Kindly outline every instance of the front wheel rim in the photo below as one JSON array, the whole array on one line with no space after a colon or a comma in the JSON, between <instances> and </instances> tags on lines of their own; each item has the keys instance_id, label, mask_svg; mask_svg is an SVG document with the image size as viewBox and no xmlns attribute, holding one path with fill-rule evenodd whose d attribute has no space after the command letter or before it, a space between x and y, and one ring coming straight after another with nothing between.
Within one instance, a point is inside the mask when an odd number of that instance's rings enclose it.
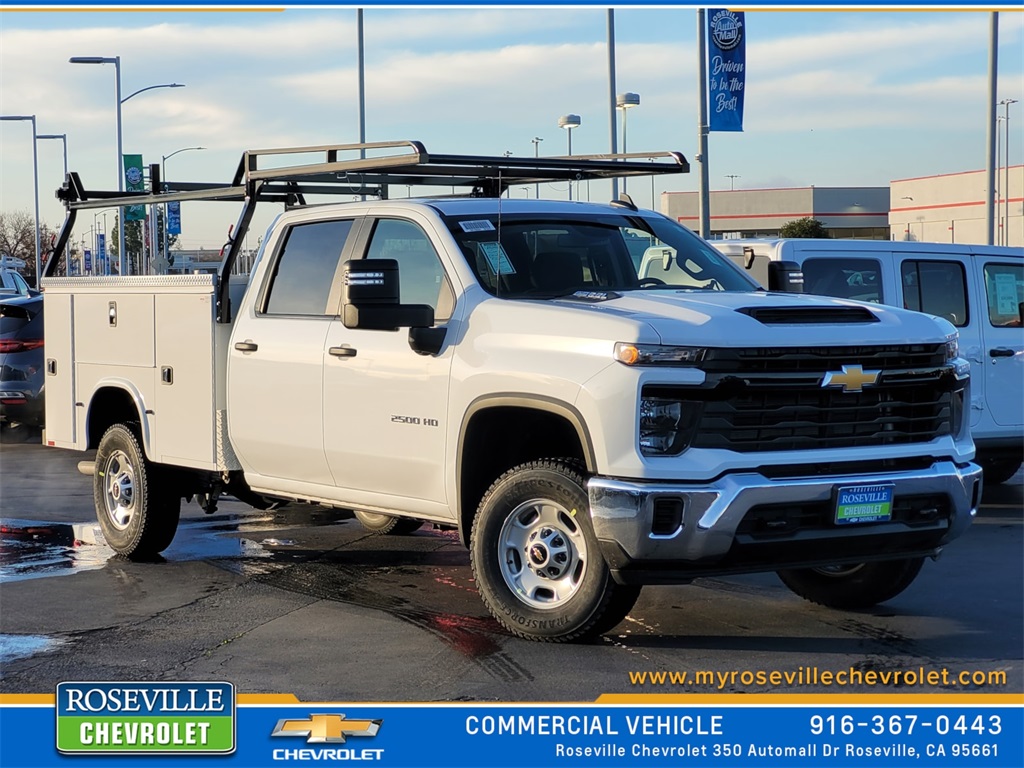
<instances>
[{"instance_id":1,"label":"front wheel rim","mask_svg":"<svg viewBox=\"0 0 1024 768\"><path fill-rule=\"evenodd\" d=\"M500 532L498 542L498 556L501 573L506 584L516 597L531 608L545 610L560 608L578 592L583 582L588 564L588 549L582 528L564 506L548 499L533 499L519 504L507 517Z\"/></svg>"},{"instance_id":2,"label":"front wheel rim","mask_svg":"<svg viewBox=\"0 0 1024 768\"><path fill-rule=\"evenodd\" d=\"M106 459L103 476L105 508L110 523L118 530L124 530L128 528L134 516L135 506L135 491L136 481L134 468L128 456L123 451L116 450Z\"/></svg>"}]
</instances>

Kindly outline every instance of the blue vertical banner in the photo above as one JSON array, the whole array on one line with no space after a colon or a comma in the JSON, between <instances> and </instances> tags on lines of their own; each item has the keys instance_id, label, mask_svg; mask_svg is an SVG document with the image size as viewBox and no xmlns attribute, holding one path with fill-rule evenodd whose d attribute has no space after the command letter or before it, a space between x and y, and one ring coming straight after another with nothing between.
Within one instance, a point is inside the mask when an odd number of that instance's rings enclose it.
<instances>
[{"instance_id":1,"label":"blue vertical banner","mask_svg":"<svg viewBox=\"0 0 1024 768\"><path fill-rule=\"evenodd\" d=\"M105 233L99 233L96 237L96 265L95 274L109 274L107 266L106 237Z\"/></svg>"},{"instance_id":2,"label":"blue vertical banner","mask_svg":"<svg viewBox=\"0 0 1024 768\"><path fill-rule=\"evenodd\" d=\"M180 201L174 201L168 203L166 207L167 223L166 221L167 234L172 235L176 235L181 234Z\"/></svg>"},{"instance_id":3,"label":"blue vertical banner","mask_svg":"<svg viewBox=\"0 0 1024 768\"><path fill-rule=\"evenodd\" d=\"M745 14L724 9L709 9L707 13L708 21L708 56L709 130L723 132L742 132L745 83Z\"/></svg>"}]
</instances>

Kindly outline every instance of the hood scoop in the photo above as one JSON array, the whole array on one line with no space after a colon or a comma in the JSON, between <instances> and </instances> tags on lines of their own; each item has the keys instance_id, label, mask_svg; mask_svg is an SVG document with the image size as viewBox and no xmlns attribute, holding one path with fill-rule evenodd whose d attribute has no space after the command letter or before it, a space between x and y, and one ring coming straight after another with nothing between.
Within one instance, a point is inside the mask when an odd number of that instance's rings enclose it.
<instances>
[{"instance_id":1,"label":"hood scoop","mask_svg":"<svg viewBox=\"0 0 1024 768\"><path fill-rule=\"evenodd\" d=\"M736 310L766 325L842 324L870 323L879 322L879 318L866 307L854 307L749 307Z\"/></svg>"}]
</instances>

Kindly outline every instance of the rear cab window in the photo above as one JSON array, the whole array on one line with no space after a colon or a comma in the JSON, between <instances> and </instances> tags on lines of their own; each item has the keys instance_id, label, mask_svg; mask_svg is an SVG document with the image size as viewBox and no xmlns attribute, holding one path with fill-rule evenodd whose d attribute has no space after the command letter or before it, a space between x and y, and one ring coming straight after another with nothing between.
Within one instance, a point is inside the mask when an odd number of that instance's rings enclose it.
<instances>
[{"instance_id":1,"label":"rear cab window","mask_svg":"<svg viewBox=\"0 0 1024 768\"><path fill-rule=\"evenodd\" d=\"M968 307L965 269L961 262L933 260L905 260L901 266L901 280L905 308L926 313L944 318L957 327L965 327L970 321Z\"/></svg>"},{"instance_id":2,"label":"rear cab window","mask_svg":"<svg viewBox=\"0 0 1024 768\"><path fill-rule=\"evenodd\" d=\"M307 316L319 316L334 315L337 302L331 299L343 247L354 224L352 218L299 224L289 227L272 270L268 287L262 303L262 313L268 315Z\"/></svg>"},{"instance_id":3,"label":"rear cab window","mask_svg":"<svg viewBox=\"0 0 1024 768\"><path fill-rule=\"evenodd\" d=\"M805 260L802 266L804 277L805 293L814 294L874 303L884 303L885 299L882 283L881 263L877 259L867 258L835 258L813 257Z\"/></svg>"}]
</instances>

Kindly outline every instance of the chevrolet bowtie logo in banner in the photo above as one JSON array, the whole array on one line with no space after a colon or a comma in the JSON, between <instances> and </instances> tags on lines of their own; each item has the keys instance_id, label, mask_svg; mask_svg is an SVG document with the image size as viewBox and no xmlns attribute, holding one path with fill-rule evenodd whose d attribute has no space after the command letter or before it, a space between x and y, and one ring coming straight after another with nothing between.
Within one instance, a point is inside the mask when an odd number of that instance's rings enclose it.
<instances>
[{"instance_id":1,"label":"chevrolet bowtie logo in banner","mask_svg":"<svg viewBox=\"0 0 1024 768\"><path fill-rule=\"evenodd\" d=\"M306 736L306 743L344 743L347 736L356 736L371 737L376 735L382 723L381 719L368 720L362 719L350 720L339 714L314 714L306 719L280 719L271 736Z\"/></svg>"}]
</instances>

